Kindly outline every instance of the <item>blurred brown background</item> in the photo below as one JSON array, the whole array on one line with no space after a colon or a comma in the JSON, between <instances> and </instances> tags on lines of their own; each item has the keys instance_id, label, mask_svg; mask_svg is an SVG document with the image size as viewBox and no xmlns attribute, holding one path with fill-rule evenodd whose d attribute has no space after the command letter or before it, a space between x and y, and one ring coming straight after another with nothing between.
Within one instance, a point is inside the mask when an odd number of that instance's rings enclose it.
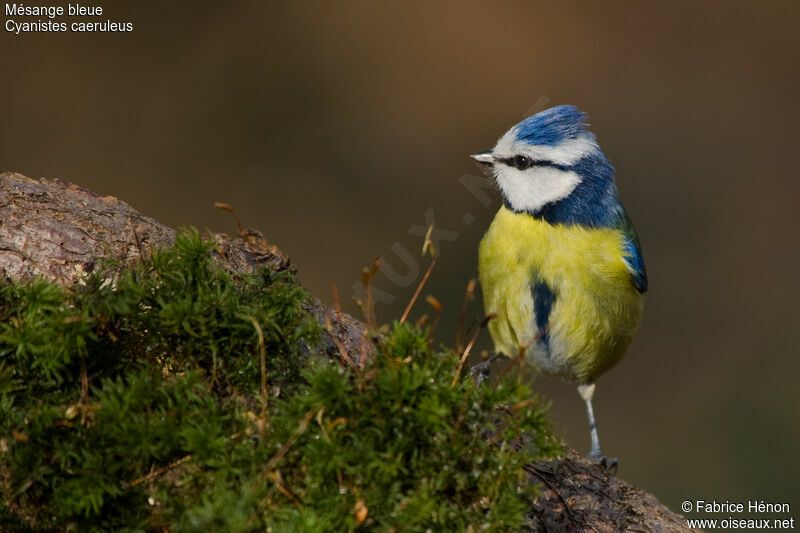
<instances>
[{"instance_id":1,"label":"blurred brown background","mask_svg":"<svg viewBox=\"0 0 800 533\"><path fill-rule=\"evenodd\" d=\"M530 112L568 102L590 113L592 127L615 166L621 193L643 242L650 283L642 332L627 358L600 380L595 402L605 451L620 458L620 476L652 492L676 510L683 499L762 499L800 505L795 479L800 475L800 394L798 390L798 182L800 19L797 3L679 3L480 2L402 3L157 2L106 2L103 20L134 22L132 34L3 34L0 38L0 168L35 176L59 177L122 199L164 223L234 233L231 216L212 208L213 201L231 202L246 225L259 229L291 255L307 288L330 303L334 283L350 311L357 312L349 297L362 267L381 254L397 275L379 275L375 286L396 299L376 309L384 322L399 316L416 285L402 259L404 249L423 270L418 231L431 213L441 231L440 260L423 294L435 294L446 308L437 338L451 344L464 287L475 274L477 244L499 204L494 192L487 208L458 180L481 172L466 155L489 148L503 132ZM560 434L581 451L589 450L584 410L573 387L541 379L536 386L553 401L552 413ZM428 307L420 300L415 317Z\"/></svg>"}]
</instances>

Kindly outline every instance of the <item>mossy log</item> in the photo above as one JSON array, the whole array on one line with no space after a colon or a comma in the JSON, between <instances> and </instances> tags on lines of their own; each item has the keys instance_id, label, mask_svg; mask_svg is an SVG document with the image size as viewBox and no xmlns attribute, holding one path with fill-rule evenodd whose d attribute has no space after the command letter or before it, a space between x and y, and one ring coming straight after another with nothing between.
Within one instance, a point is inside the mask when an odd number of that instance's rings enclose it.
<instances>
[{"instance_id":1,"label":"mossy log","mask_svg":"<svg viewBox=\"0 0 800 533\"><path fill-rule=\"evenodd\" d=\"M32 179L17 173L0 173L0 274L7 279L18 280L40 276L67 284L76 282L87 273L98 269L103 258L130 261L151 254L153 249L171 246L175 241L176 231L140 213L124 202L110 196L101 196L86 189L58 179ZM652 495L627 483L571 451L556 461L528 465L531 480L543 486L542 495L531 503L528 531L689 531L685 520L664 506ZM234 273L249 273L266 264L278 269L293 269L287 256L255 230L243 230L235 237L215 233L214 260ZM330 356L336 356L340 344L352 354L361 353L364 324L345 313L336 313L315 299L309 310L323 323L328 315L331 324L325 338Z\"/></svg>"}]
</instances>

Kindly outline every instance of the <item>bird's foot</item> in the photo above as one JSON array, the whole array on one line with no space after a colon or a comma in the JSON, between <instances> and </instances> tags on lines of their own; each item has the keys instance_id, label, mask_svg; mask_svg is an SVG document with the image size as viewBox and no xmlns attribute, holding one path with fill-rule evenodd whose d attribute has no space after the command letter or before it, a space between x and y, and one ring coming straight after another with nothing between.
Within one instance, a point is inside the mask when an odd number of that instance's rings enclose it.
<instances>
[{"instance_id":1,"label":"bird's foot","mask_svg":"<svg viewBox=\"0 0 800 533\"><path fill-rule=\"evenodd\" d=\"M618 460L615 458L609 458L604 455L600 449L596 449L591 451L587 457L589 460L598 464L608 471L616 474L618 466Z\"/></svg>"},{"instance_id":2,"label":"bird's foot","mask_svg":"<svg viewBox=\"0 0 800 533\"><path fill-rule=\"evenodd\" d=\"M477 385L481 384L489 377L492 363L502 355L498 353L495 353L482 362L473 366L470 371L470 376L477 380Z\"/></svg>"},{"instance_id":3,"label":"bird's foot","mask_svg":"<svg viewBox=\"0 0 800 533\"><path fill-rule=\"evenodd\" d=\"M474 378L479 386L481 384L489 377L490 374L492 359L487 360L472 366L470 372L470 376Z\"/></svg>"}]
</instances>

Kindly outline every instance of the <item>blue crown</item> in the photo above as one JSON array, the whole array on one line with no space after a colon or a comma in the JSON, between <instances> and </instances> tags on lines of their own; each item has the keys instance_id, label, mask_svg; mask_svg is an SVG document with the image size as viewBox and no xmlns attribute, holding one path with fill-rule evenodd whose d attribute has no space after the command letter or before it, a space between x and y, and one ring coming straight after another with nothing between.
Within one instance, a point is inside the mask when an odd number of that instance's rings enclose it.
<instances>
[{"instance_id":1,"label":"blue crown","mask_svg":"<svg viewBox=\"0 0 800 533\"><path fill-rule=\"evenodd\" d=\"M587 115L571 105L559 105L543 111L525 119L517 125L516 140L525 142L529 144L555 146L568 139L574 139L585 130Z\"/></svg>"}]
</instances>

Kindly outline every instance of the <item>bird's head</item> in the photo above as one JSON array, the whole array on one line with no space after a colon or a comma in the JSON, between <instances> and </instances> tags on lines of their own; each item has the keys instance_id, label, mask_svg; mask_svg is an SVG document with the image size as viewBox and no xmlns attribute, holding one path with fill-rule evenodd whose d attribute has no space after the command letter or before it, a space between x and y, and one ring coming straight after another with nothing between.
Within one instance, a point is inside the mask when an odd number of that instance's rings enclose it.
<instances>
[{"instance_id":1,"label":"bird's head","mask_svg":"<svg viewBox=\"0 0 800 533\"><path fill-rule=\"evenodd\" d=\"M616 202L616 189L613 178L613 169L597 144L595 136L586 128L587 115L573 106L561 105L546 110L527 118L513 127L500 138L492 150L470 156L491 170L507 207L517 212L526 212L535 215L558 207L556 215L567 218L556 222L581 221L579 212L586 209L592 210L591 202L600 201L609 207ZM587 213L589 219L602 215Z\"/></svg>"}]
</instances>

